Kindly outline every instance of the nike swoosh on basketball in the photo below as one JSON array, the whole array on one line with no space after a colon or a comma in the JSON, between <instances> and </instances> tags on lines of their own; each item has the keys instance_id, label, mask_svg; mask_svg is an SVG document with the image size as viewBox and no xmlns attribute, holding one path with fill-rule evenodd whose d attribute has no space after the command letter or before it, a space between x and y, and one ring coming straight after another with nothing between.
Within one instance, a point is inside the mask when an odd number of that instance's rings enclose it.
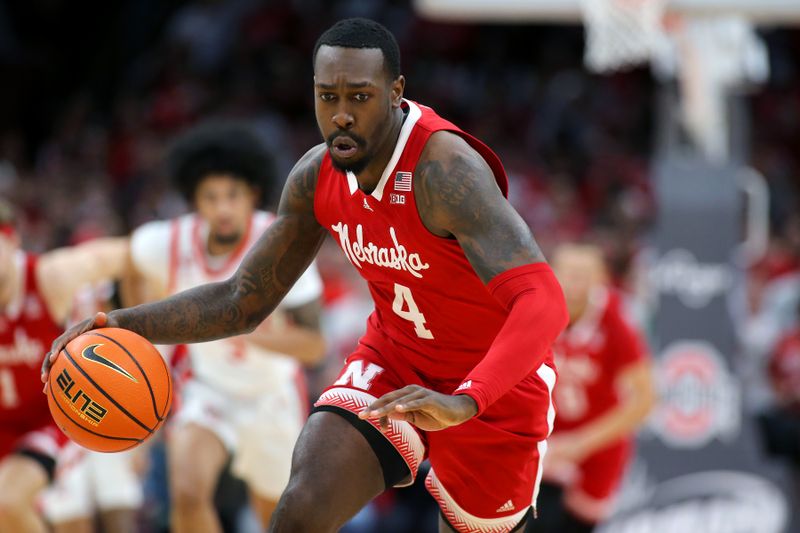
<instances>
[{"instance_id":1,"label":"nike swoosh on basketball","mask_svg":"<svg viewBox=\"0 0 800 533\"><path fill-rule=\"evenodd\" d=\"M138 383L138 380L123 368L96 352L96 349L104 344L93 344L93 345L86 346L82 352L82 357L90 361L101 364L123 375L133 381Z\"/></svg>"}]
</instances>

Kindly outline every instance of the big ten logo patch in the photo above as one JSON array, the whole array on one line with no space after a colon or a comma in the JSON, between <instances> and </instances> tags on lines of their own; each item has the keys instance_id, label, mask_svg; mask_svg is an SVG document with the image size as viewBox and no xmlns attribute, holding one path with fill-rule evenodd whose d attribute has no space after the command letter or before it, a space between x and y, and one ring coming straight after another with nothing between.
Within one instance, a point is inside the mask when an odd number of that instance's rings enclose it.
<instances>
[{"instance_id":1,"label":"big ten logo patch","mask_svg":"<svg viewBox=\"0 0 800 533\"><path fill-rule=\"evenodd\" d=\"M381 367L373 363L366 363L366 368L363 361L357 360L350 363L340 377L334 384L338 386L351 386L363 390L369 390L373 381L378 375L385 370Z\"/></svg>"},{"instance_id":2,"label":"big ten logo patch","mask_svg":"<svg viewBox=\"0 0 800 533\"><path fill-rule=\"evenodd\" d=\"M406 198L404 194L390 193L390 204L395 205L405 205L406 203Z\"/></svg>"},{"instance_id":3,"label":"big ten logo patch","mask_svg":"<svg viewBox=\"0 0 800 533\"><path fill-rule=\"evenodd\" d=\"M93 426L97 426L103 419L107 413L107 409L96 402L80 388L76 388L75 383L65 368L56 378L56 382L59 388L68 400L69 407L83 419Z\"/></svg>"}]
</instances>

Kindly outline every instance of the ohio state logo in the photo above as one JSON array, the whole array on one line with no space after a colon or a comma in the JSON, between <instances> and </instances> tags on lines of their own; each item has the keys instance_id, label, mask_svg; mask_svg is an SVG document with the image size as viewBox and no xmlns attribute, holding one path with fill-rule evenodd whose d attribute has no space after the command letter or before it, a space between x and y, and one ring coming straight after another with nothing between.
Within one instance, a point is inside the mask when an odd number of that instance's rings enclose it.
<instances>
[{"instance_id":1,"label":"ohio state logo","mask_svg":"<svg viewBox=\"0 0 800 533\"><path fill-rule=\"evenodd\" d=\"M678 448L701 448L717 437L726 441L732 440L739 434L741 423L740 388L728 370L725 360L711 344L698 341L680 341L668 346L659 359L657 376L660 396L660 401L651 420L652 429L668 445Z\"/></svg>"}]
</instances>

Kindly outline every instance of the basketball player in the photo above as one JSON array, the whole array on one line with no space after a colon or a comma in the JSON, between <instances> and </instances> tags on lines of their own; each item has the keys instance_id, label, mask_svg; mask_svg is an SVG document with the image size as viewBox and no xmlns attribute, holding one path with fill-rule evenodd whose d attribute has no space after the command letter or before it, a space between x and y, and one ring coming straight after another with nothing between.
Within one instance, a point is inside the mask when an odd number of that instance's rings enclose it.
<instances>
[{"instance_id":1,"label":"basketball player","mask_svg":"<svg viewBox=\"0 0 800 533\"><path fill-rule=\"evenodd\" d=\"M293 287L277 311L252 334L187 346L192 376L181 385L181 401L167 436L172 533L222 531L214 505L215 487L231 455L233 473L248 483L254 507L265 528L289 477L292 450L308 413L301 364L314 364L324 356L324 343L319 329L322 283L313 264ZM211 123L191 131L178 140L169 157L170 174L196 212L168 221L151 222L135 230L131 239L131 261L152 294L163 296L206 283L226 281L233 274L247 251L276 218L270 213L256 209L263 190L272 184L269 155L256 135L242 125Z\"/></svg>"},{"instance_id":2,"label":"basketball player","mask_svg":"<svg viewBox=\"0 0 800 533\"><path fill-rule=\"evenodd\" d=\"M126 267L127 240L123 238L105 238L74 247L52 251L37 257L21 250L10 206L0 201L0 533L43 532L45 527L34 507L35 498L52 477L58 450L66 442L66 438L52 421L46 398L32 382L51 337L62 329L75 294L85 284L120 276Z\"/></svg>"},{"instance_id":3,"label":"basketball player","mask_svg":"<svg viewBox=\"0 0 800 533\"><path fill-rule=\"evenodd\" d=\"M555 402L558 414L545 463L544 478L540 495L539 519L528 526L529 533L589 533L610 514L616 493L632 454L634 432L643 422L654 403L654 388L644 342L623 316L619 295L608 287L604 260L599 249L590 245L569 244L558 247L554 253L553 267L564 290L571 323L553 346L559 371L559 380L555 390Z\"/></svg>"},{"instance_id":4,"label":"basketball player","mask_svg":"<svg viewBox=\"0 0 800 533\"><path fill-rule=\"evenodd\" d=\"M370 500L388 487L412 484L422 458L429 457L432 466L426 485L442 509L439 530L507 532L520 527L530 517L554 413L550 396L555 379L550 346L568 321L562 290L525 224L506 200L507 179L500 161L488 147L439 116L430 108L403 98L405 84L396 41L385 27L363 18L339 21L319 38L314 55L315 114L324 142L308 151L289 174L276 219L229 280L187 291L160 302L96 316L53 341L54 352L81 331L108 323L131 329L156 342L201 342L252 330L270 313L313 259L328 231L368 283L376 306L363 336L335 383L322 394L295 447L290 481L273 516L271 532L334 532Z\"/></svg>"}]
</instances>

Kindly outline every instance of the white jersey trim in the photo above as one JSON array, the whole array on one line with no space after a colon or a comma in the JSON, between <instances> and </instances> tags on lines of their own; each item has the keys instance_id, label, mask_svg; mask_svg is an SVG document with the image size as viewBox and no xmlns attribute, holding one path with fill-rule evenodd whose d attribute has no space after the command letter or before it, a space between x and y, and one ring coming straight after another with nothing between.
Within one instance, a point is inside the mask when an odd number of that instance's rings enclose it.
<instances>
[{"instance_id":1,"label":"white jersey trim","mask_svg":"<svg viewBox=\"0 0 800 533\"><path fill-rule=\"evenodd\" d=\"M408 421L389 420L389 430L381 430L377 422L373 420L368 420L396 449L406 463L411 473L410 480L406 483L400 483L394 486L399 487L411 485L415 478L420 464L424 458L425 447L419 435L412 425ZM324 392L314 406L327 405L335 406L356 414L375 401L376 397L368 393L347 387L333 387Z\"/></svg>"},{"instance_id":2,"label":"white jersey trim","mask_svg":"<svg viewBox=\"0 0 800 533\"><path fill-rule=\"evenodd\" d=\"M384 189L389 179L403 152L415 125L421 116L421 110L415 103L405 99L402 100L409 106L409 113L402 127L393 153L375 189L370 195L381 202Z\"/></svg>"},{"instance_id":3,"label":"white jersey trim","mask_svg":"<svg viewBox=\"0 0 800 533\"><path fill-rule=\"evenodd\" d=\"M436 475L435 470L431 468L426 479L426 487L440 506L442 512L451 526L459 533L506 533L514 529L522 520L528 511L528 506L511 515L494 518L480 518L469 513L460 507L444 487Z\"/></svg>"},{"instance_id":4,"label":"white jersey trim","mask_svg":"<svg viewBox=\"0 0 800 533\"><path fill-rule=\"evenodd\" d=\"M553 392L557 378L555 371L546 364L542 364L537 370L537 374L545 384L548 390L548 406L547 417L548 431L547 436L549 437L553 430L556 413L553 398ZM535 510L543 474L543 470L544 462L548 447L547 440L542 440L537 443L537 449L539 456L537 472L532 499L532 505Z\"/></svg>"}]
</instances>

